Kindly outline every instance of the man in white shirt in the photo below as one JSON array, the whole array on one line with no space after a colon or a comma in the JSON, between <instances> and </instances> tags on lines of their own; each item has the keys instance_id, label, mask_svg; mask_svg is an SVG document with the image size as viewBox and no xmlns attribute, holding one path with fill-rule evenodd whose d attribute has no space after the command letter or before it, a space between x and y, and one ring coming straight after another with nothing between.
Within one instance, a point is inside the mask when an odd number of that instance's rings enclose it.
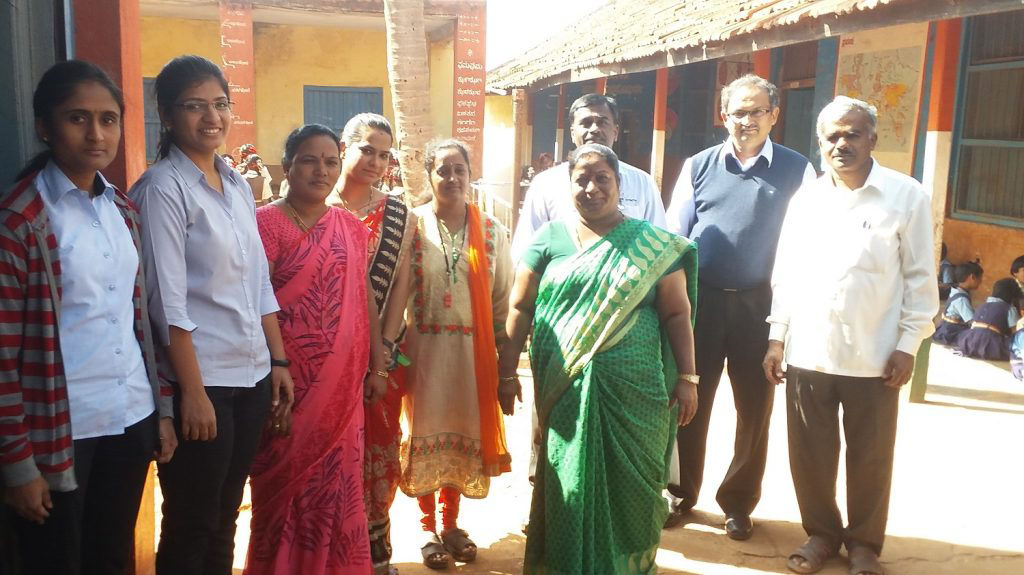
<instances>
[{"instance_id":1,"label":"man in white shirt","mask_svg":"<svg viewBox=\"0 0 1024 575\"><path fill-rule=\"evenodd\" d=\"M783 227L773 273L769 347L763 364L766 377L776 384L786 381L789 453L795 489L808 541L789 556L788 568L801 573L814 572L845 543L854 575L884 573L879 561L886 528L900 387L909 381L918 347L934 331L932 320L938 308L930 200L917 180L882 166L870 156L877 141L875 108L864 102L840 96L822 110L816 125L821 153L828 170L820 179L802 187L792 199ZM840 444L838 413L841 405L846 443L848 524L845 529L835 499Z\"/></svg>"},{"instance_id":2,"label":"man in white shirt","mask_svg":"<svg viewBox=\"0 0 1024 575\"><path fill-rule=\"evenodd\" d=\"M511 247L512 260L516 263L530 243L535 232L544 222L571 219L575 221L577 214L573 201L567 162L563 162L538 174L533 180L525 197ZM571 137L573 144L578 147L586 143L596 143L612 148L617 138L619 127L617 105L614 99L604 95L592 93L583 96L574 101L569 110ZM664 207L656 184L649 174L620 160L620 209L626 216L647 221L661 228L666 228Z\"/></svg>"}]
</instances>

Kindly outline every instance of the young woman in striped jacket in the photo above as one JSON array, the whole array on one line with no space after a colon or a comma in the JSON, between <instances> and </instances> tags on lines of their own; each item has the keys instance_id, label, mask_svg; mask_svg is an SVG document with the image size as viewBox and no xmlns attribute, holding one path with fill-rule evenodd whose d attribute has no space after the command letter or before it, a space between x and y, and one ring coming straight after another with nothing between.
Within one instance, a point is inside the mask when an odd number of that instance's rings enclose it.
<instances>
[{"instance_id":1,"label":"young woman in striped jacket","mask_svg":"<svg viewBox=\"0 0 1024 575\"><path fill-rule=\"evenodd\" d=\"M148 316L140 244L138 212L127 197L107 182L101 173L117 155L124 105L121 91L101 69L82 60L57 63L40 80L33 99L37 133L47 148L21 172L14 187L0 197L0 475L4 501L15 513L23 574L122 574L125 570L133 540L135 522L151 459L169 461L177 444L171 419L171 388L158 383Z\"/></svg>"}]
</instances>

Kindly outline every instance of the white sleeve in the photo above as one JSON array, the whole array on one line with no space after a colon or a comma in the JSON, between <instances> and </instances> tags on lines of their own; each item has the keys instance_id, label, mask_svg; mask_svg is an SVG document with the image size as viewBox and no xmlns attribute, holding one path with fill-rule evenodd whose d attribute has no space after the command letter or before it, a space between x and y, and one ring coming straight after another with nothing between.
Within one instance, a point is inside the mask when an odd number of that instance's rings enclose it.
<instances>
[{"instance_id":1,"label":"white sleeve","mask_svg":"<svg viewBox=\"0 0 1024 575\"><path fill-rule=\"evenodd\" d=\"M644 219L656 227L667 230L665 210L660 191L654 179L650 174L641 171L644 191L643 195L644 205L643 207Z\"/></svg>"},{"instance_id":2,"label":"white sleeve","mask_svg":"<svg viewBox=\"0 0 1024 575\"><path fill-rule=\"evenodd\" d=\"M805 185L816 180L818 176L811 162L809 162L806 166L802 181L801 186Z\"/></svg>"},{"instance_id":3,"label":"white sleeve","mask_svg":"<svg viewBox=\"0 0 1024 575\"><path fill-rule=\"evenodd\" d=\"M667 230L677 235L689 237L695 220L695 214L694 191L692 181L692 159L688 158L683 164L670 200L670 204L666 215L667 225Z\"/></svg>"},{"instance_id":4,"label":"white sleeve","mask_svg":"<svg viewBox=\"0 0 1024 575\"><path fill-rule=\"evenodd\" d=\"M513 234L510 252L513 265L517 264L522 255L530 244L535 233L539 227L549 219L544 199L545 190L544 181L548 178L541 178L535 177L524 198L518 221Z\"/></svg>"},{"instance_id":5,"label":"white sleeve","mask_svg":"<svg viewBox=\"0 0 1024 575\"><path fill-rule=\"evenodd\" d=\"M933 257L933 236L930 199L920 186L915 184L906 222L900 233L900 265L903 281L903 293L899 322L899 338L896 349L912 355L916 354L922 341L934 333L933 318L937 312L939 303L936 272Z\"/></svg>"},{"instance_id":6,"label":"white sleeve","mask_svg":"<svg viewBox=\"0 0 1024 575\"><path fill-rule=\"evenodd\" d=\"M766 321L770 324L769 339L784 342L788 332L791 313L790 300L791 286L786 283L800 277L798 266L794 266L794 248L800 245L800 229L802 225L802 199L798 192L791 202L782 226L771 280L772 294L772 302L769 315Z\"/></svg>"}]
</instances>

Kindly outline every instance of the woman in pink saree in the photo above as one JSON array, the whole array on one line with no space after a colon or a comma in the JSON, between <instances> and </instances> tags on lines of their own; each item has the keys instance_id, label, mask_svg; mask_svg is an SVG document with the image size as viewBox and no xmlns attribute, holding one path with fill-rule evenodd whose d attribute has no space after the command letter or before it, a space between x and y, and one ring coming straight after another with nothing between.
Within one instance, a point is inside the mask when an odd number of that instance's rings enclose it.
<instances>
[{"instance_id":1,"label":"woman in pink saree","mask_svg":"<svg viewBox=\"0 0 1024 575\"><path fill-rule=\"evenodd\" d=\"M251 470L253 514L245 575L369 575L372 571L363 494L363 402L372 403L382 398L386 388L386 361L373 300L368 291L366 261L368 229L347 211L323 204L340 174L339 139L328 127L313 124L302 127L289 135L282 163L290 185L289 196L257 210L257 221L270 265L271 280L281 309L278 316L295 386L295 403L290 421L281 422L281 433L267 434Z\"/></svg>"}]
</instances>

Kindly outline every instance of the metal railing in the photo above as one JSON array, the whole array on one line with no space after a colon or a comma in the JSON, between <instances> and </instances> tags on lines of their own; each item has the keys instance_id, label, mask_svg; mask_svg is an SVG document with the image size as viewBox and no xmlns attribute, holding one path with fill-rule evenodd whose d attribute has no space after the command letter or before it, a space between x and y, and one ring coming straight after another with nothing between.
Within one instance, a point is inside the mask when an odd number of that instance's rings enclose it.
<instances>
[{"instance_id":1,"label":"metal railing","mask_svg":"<svg viewBox=\"0 0 1024 575\"><path fill-rule=\"evenodd\" d=\"M512 194L512 182L490 182L482 180L477 180L471 184L472 192L472 200L481 210L495 218L511 233L514 211L511 203L508 199Z\"/></svg>"}]
</instances>

